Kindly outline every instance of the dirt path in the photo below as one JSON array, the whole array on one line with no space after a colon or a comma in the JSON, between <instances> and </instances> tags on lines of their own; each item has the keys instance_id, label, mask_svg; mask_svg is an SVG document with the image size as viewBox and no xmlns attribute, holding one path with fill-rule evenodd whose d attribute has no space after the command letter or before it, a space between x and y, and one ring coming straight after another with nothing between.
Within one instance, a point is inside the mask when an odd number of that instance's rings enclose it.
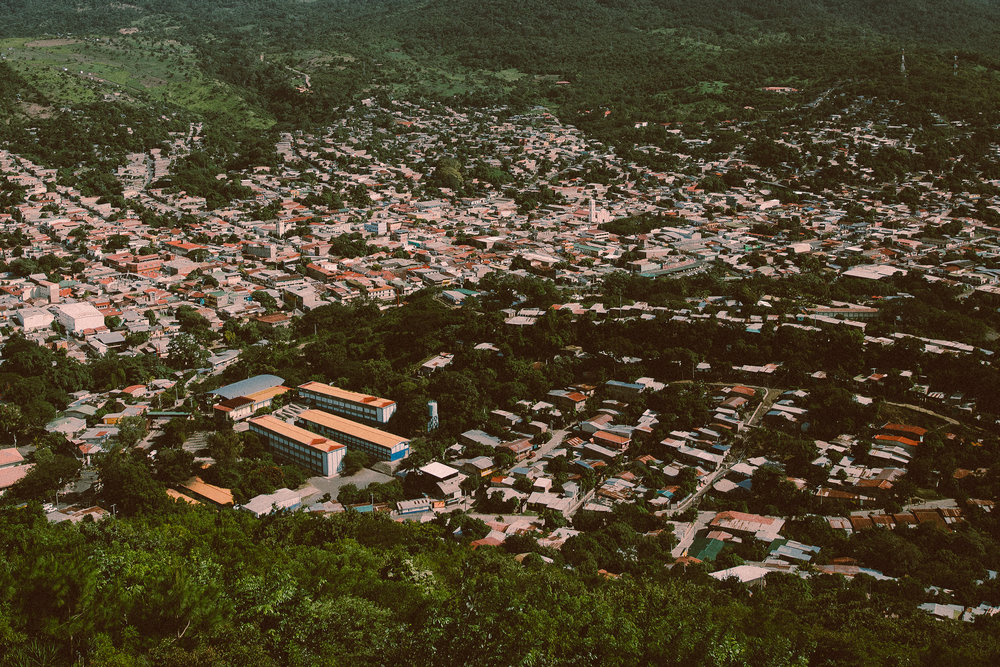
<instances>
[{"instance_id":1,"label":"dirt path","mask_svg":"<svg viewBox=\"0 0 1000 667\"><path fill-rule=\"evenodd\" d=\"M932 416L952 425L961 425L961 423L953 418L942 415L926 408L910 404L900 403L885 401L885 404L911 410Z\"/></svg>"}]
</instances>

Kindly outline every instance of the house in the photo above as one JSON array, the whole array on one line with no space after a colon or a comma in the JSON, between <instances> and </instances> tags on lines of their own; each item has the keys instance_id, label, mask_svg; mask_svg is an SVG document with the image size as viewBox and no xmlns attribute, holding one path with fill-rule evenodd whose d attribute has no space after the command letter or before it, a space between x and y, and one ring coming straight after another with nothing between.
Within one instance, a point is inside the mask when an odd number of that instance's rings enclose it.
<instances>
[{"instance_id":1,"label":"house","mask_svg":"<svg viewBox=\"0 0 1000 667\"><path fill-rule=\"evenodd\" d=\"M207 502L218 507L232 506L234 501L231 490L220 487L204 482L200 477L194 476L179 486L184 489L197 499Z\"/></svg>"},{"instance_id":2,"label":"house","mask_svg":"<svg viewBox=\"0 0 1000 667\"><path fill-rule=\"evenodd\" d=\"M533 450L533 447L529 439L523 439L503 444L501 447L510 451L514 454L515 460L519 462L528 458Z\"/></svg>"},{"instance_id":3,"label":"house","mask_svg":"<svg viewBox=\"0 0 1000 667\"><path fill-rule=\"evenodd\" d=\"M432 356L421 362L418 372L422 375L429 375L435 371L440 369L452 363L455 354L443 352L439 354Z\"/></svg>"},{"instance_id":4,"label":"house","mask_svg":"<svg viewBox=\"0 0 1000 667\"><path fill-rule=\"evenodd\" d=\"M628 450L631 440L629 437L619 435L608 431L600 430L593 434L592 439L595 444L611 449L617 452L624 452Z\"/></svg>"},{"instance_id":5,"label":"house","mask_svg":"<svg viewBox=\"0 0 1000 667\"><path fill-rule=\"evenodd\" d=\"M285 488L281 488L273 493L259 495L253 498L241 507L258 517L282 510L295 510L301 506L302 500L298 492Z\"/></svg>"},{"instance_id":6,"label":"house","mask_svg":"<svg viewBox=\"0 0 1000 667\"><path fill-rule=\"evenodd\" d=\"M766 575L772 571L763 567L751 565L741 565L734 567L710 573L710 576L720 581L724 581L728 579L735 579L746 585L754 587L761 587L766 585Z\"/></svg>"},{"instance_id":7,"label":"house","mask_svg":"<svg viewBox=\"0 0 1000 667\"><path fill-rule=\"evenodd\" d=\"M467 473L472 476L486 477L492 474L494 470L494 463L488 456L479 456L467 461L462 465L462 469Z\"/></svg>"},{"instance_id":8,"label":"house","mask_svg":"<svg viewBox=\"0 0 1000 667\"><path fill-rule=\"evenodd\" d=\"M432 461L418 470L425 482L424 486L432 495L449 500L456 500L462 497L461 483L468 477L458 470L438 462Z\"/></svg>"},{"instance_id":9,"label":"house","mask_svg":"<svg viewBox=\"0 0 1000 667\"><path fill-rule=\"evenodd\" d=\"M717 514L710 525L715 528L726 531L751 535L760 540L769 542L777 538L779 533L785 522L782 518L764 516L734 511L724 511Z\"/></svg>"},{"instance_id":10,"label":"house","mask_svg":"<svg viewBox=\"0 0 1000 667\"><path fill-rule=\"evenodd\" d=\"M275 398L287 392L291 389L282 385L254 392L245 396L240 396L223 400L213 406L214 413L217 419L227 419L231 421L240 421L251 416L260 410L270 408Z\"/></svg>"},{"instance_id":11,"label":"house","mask_svg":"<svg viewBox=\"0 0 1000 667\"><path fill-rule=\"evenodd\" d=\"M614 380L610 380L604 383L604 388L607 394L612 397L621 400L627 400L636 396L645 389L645 385L636 383L628 383Z\"/></svg>"},{"instance_id":12,"label":"house","mask_svg":"<svg viewBox=\"0 0 1000 667\"><path fill-rule=\"evenodd\" d=\"M572 413L583 411L586 406L587 396L577 391L557 390L551 390L547 395L553 404L562 410Z\"/></svg>"}]
</instances>

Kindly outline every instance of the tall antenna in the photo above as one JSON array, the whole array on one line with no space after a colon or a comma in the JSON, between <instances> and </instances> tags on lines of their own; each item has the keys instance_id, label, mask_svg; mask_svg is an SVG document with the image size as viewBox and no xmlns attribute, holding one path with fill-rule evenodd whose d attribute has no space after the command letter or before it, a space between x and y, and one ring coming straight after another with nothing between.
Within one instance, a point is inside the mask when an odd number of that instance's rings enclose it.
<instances>
[{"instance_id":1,"label":"tall antenna","mask_svg":"<svg viewBox=\"0 0 1000 667\"><path fill-rule=\"evenodd\" d=\"M953 76L957 76L958 72L958 58L957 54L954 55L953 64Z\"/></svg>"},{"instance_id":2,"label":"tall antenna","mask_svg":"<svg viewBox=\"0 0 1000 667\"><path fill-rule=\"evenodd\" d=\"M903 49L901 54L900 69L900 73L905 77L907 76L905 56L905 49Z\"/></svg>"}]
</instances>

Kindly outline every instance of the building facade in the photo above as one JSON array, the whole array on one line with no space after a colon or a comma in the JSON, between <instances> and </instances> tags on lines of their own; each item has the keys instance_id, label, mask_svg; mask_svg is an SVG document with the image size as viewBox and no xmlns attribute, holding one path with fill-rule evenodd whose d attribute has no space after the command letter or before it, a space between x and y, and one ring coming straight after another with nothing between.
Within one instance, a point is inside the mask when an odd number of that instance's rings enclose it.
<instances>
[{"instance_id":1,"label":"building facade","mask_svg":"<svg viewBox=\"0 0 1000 667\"><path fill-rule=\"evenodd\" d=\"M302 412L297 419L297 425L336 440L349 448L362 451L378 459L388 461L397 461L406 458L409 452L409 440L320 410L313 409Z\"/></svg>"},{"instance_id":2,"label":"building facade","mask_svg":"<svg viewBox=\"0 0 1000 667\"><path fill-rule=\"evenodd\" d=\"M350 419L376 424L386 424L396 411L396 403L388 399L380 398L342 389L318 382L308 382L298 387L299 397L319 409Z\"/></svg>"},{"instance_id":3,"label":"building facade","mask_svg":"<svg viewBox=\"0 0 1000 667\"><path fill-rule=\"evenodd\" d=\"M266 446L282 459L287 460L326 477L337 476L341 470L346 449L344 445L283 421L271 415L249 419L250 431L259 435L265 442Z\"/></svg>"}]
</instances>

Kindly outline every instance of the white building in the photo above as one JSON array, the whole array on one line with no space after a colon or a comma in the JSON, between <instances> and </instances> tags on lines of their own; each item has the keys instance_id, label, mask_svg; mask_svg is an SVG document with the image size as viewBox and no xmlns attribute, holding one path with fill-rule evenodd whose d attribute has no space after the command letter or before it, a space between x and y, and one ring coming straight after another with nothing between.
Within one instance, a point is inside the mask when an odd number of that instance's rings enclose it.
<instances>
[{"instance_id":1,"label":"white building","mask_svg":"<svg viewBox=\"0 0 1000 667\"><path fill-rule=\"evenodd\" d=\"M258 495L243 505L243 508L249 511L258 517L273 513L274 511L283 510L294 510L301 506L302 501L298 492L286 488L282 488L271 494Z\"/></svg>"},{"instance_id":2,"label":"white building","mask_svg":"<svg viewBox=\"0 0 1000 667\"><path fill-rule=\"evenodd\" d=\"M86 330L105 327L104 317L92 304L81 302L56 305L50 308L57 321L71 333L81 333Z\"/></svg>"},{"instance_id":3,"label":"white building","mask_svg":"<svg viewBox=\"0 0 1000 667\"><path fill-rule=\"evenodd\" d=\"M14 316L16 321L20 324L25 332L48 328L54 320L54 316L48 311L38 308L24 308L15 312Z\"/></svg>"}]
</instances>

